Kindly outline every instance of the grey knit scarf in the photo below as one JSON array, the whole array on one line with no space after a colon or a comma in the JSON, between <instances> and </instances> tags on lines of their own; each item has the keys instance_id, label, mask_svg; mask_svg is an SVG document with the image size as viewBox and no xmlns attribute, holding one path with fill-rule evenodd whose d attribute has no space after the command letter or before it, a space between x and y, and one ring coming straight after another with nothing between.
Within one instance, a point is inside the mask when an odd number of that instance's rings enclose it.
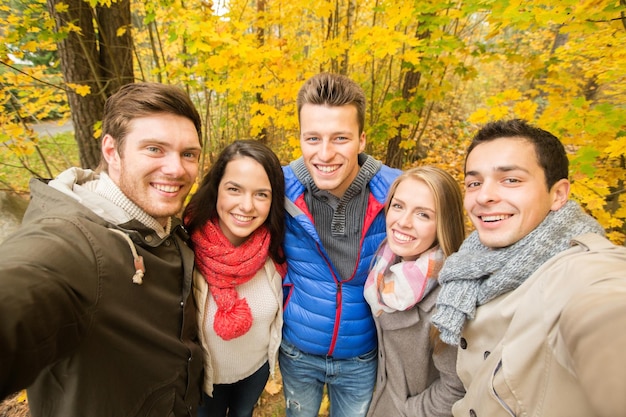
<instances>
[{"instance_id":1,"label":"grey knit scarf","mask_svg":"<svg viewBox=\"0 0 626 417\"><path fill-rule=\"evenodd\" d=\"M591 232L604 235L604 231L597 221L583 212L577 203L569 200L560 210L550 212L541 224L526 236L511 246L495 249L488 248L481 243L475 230L465 241L458 251L447 258L439 276L441 288L437 302L437 310L432 319L433 324L440 330L440 338L448 344L455 345L459 343L462 329L466 320L474 318L477 306L484 304L498 296L517 288L543 264L557 254L569 248L571 239L582 234Z\"/></svg>"}]
</instances>

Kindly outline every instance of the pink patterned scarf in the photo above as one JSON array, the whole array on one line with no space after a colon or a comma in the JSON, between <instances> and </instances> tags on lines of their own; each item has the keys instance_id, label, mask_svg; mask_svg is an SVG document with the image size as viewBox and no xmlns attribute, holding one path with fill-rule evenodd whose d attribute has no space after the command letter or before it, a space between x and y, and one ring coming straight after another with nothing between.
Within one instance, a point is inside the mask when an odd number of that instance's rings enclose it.
<instances>
[{"instance_id":1,"label":"pink patterned scarf","mask_svg":"<svg viewBox=\"0 0 626 417\"><path fill-rule=\"evenodd\" d=\"M403 261L392 252L388 244L384 243L377 253L374 265L369 274L364 287L364 296L370 307L374 316L378 316L384 312L391 313L395 311L401 311L408 310L419 302L433 289L437 286L437 276L443 264L444 258L443 251L437 246L426 251L416 261Z\"/></svg>"}]
</instances>

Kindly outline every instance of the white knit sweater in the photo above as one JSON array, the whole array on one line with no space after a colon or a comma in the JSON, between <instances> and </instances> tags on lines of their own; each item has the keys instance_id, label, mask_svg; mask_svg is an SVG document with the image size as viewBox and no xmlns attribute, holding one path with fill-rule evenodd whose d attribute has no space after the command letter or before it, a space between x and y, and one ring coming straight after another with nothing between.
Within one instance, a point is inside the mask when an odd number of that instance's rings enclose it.
<instances>
[{"instance_id":1,"label":"white knit sweater","mask_svg":"<svg viewBox=\"0 0 626 417\"><path fill-rule=\"evenodd\" d=\"M214 384L227 384L236 382L250 376L269 360L270 370L273 375L280 343L282 328L282 280L272 261L269 257L264 266L249 282L236 287L239 297L245 298L252 312L253 320L252 326L247 333L237 338L226 341L219 337L212 328L217 305L209 292L207 282L197 269L194 275L194 294L198 308L198 318L199 332L204 352L205 370L204 391L211 396Z\"/></svg>"}]
</instances>

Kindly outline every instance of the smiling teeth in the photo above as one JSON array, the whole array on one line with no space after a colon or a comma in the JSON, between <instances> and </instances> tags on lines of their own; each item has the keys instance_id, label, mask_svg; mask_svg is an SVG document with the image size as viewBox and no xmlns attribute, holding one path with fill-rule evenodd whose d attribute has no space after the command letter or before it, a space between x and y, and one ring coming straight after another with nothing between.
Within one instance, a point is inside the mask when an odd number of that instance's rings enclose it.
<instances>
[{"instance_id":1,"label":"smiling teeth","mask_svg":"<svg viewBox=\"0 0 626 417\"><path fill-rule=\"evenodd\" d=\"M336 166L317 166L318 170L319 170L325 173L330 173L335 171L340 167Z\"/></svg>"},{"instance_id":2,"label":"smiling teeth","mask_svg":"<svg viewBox=\"0 0 626 417\"><path fill-rule=\"evenodd\" d=\"M239 221L246 222L250 221L254 218L251 216L245 216L234 214L233 213L233 217L237 220Z\"/></svg>"},{"instance_id":3,"label":"smiling teeth","mask_svg":"<svg viewBox=\"0 0 626 417\"><path fill-rule=\"evenodd\" d=\"M404 242L408 242L413 240L413 237L398 232L394 232L394 237L398 240Z\"/></svg>"},{"instance_id":4,"label":"smiling teeth","mask_svg":"<svg viewBox=\"0 0 626 417\"><path fill-rule=\"evenodd\" d=\"M158 190L166 192L175 192L179 190L180 188L180 186L169 185L155 184L154 183L154 187Z\"/></svg>"},{"instance_id":5,"label":"smiling teeth","mask_svg":"<svg viewBox=\"0 0 626 417\"><path fill-rule=\"evenodd\" d=\"M510 216L504 215L493 215L491 216L483 216L481 217L482 221L489 222L504 220L508 218Z\"/></svg>"}]
</instances>

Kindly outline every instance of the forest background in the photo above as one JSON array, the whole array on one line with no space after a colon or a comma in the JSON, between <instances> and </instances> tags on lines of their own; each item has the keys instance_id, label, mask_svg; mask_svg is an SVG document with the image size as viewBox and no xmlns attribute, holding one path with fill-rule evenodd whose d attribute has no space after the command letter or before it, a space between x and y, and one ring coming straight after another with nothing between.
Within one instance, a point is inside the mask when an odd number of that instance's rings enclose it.
<instances>
[{"instance_id":1,"label":"forest background","mask_svg":"<svg viewBox=\"0 0 626 417\"><path fill-rule=\"evenodd\" d=\"M571 162L572 196L603 225L612 241L624 245L626 233L626 0L322 0L86 0L0 0L0 189L26 194L30 176L51 177L71 165L95 168L99 159L100 119L105 99L122 84L135 81L152 81L180 85L191 95L203 118L204 148L201 177L223 147L238 138L255 138L268 144L285 164L300 155L295 97L304 79L325 70L345 74L357 81L367 93L367 152L391 166L402 168L430 164L449 170L461 183L464 153L469 140L482 123L503 118L523 118L557 135L566 144ZM73 132L41 138L35 128L47 121L73 125Z\"/></svg>"},{"instance_id":2,"label":"forest background","mask_svg":"<svg viewBox=\"0 0 626 417\"><path fill-rule=\"evenodd\" d=\"M155 81L180 85L188 91L202 113L204 128L203 174L215 156L227 144L238 138L255 138L269 144L284 163L299 156L295 95L305 79L322 70L346 74L363 86L367 95L367 152L396 168L430 164L442 167L462 180L463 155L469 139L482 122L504 118L521 117L559 136L570 153L573 198L603 224L613 242L625 243L626 225L626 0L457 0L329 0L316 2L291 0L0 0L0 103L2 107L0 135L0 182L4 188L24 193L29 176L53 176L71 164L94 168L99 160L100 119L105 99L122 84L135 81ZM71 147L54 142L44 146L32 127L50 118L62 124L71 119L74 129Z\"/></svg>"}]
</instances>

